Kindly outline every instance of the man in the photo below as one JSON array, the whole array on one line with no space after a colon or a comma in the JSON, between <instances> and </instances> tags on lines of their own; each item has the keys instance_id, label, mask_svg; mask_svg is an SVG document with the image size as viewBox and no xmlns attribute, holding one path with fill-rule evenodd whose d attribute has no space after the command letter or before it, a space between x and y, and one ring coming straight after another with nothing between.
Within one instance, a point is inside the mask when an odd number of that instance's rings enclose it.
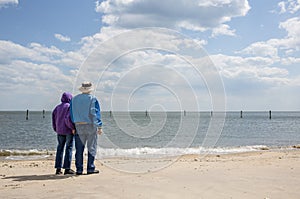
<instances>
[{"instance_id":1,"label":"man","mask_svg":"<svg viewBox=\"0 0 300 199\"><path fill-rule=\"evenodd\" d=\"M76 151L75 156L76 174L80 176L83 172L83 155L85 144L87 144L88 152L87 170L87 174L94 174L99 173L99 170L95 170L94 162L97 150L97 134L102 134L102 125L99 102L95 96L91 95L92 90L93 92L93 87L91 82L83 82L81 87L79 89L82 93L76 96L71 100L70 111L71 118L76 128L75 141L75 145Z\"/></svg>"}]
</instances>

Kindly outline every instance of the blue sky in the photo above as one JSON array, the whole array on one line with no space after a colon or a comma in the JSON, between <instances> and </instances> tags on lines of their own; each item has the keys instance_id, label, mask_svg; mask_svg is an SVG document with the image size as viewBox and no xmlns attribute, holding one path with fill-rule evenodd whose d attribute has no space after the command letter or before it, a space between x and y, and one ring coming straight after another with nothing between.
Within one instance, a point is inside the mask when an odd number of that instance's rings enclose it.
<instances>
[{"instance_id":1,"label":"blue sky","mask_svg":"<svg viewBox=\"0 0 300 199\"><path fill-rule=\"evenodd\" d=\"M96 84L97 90L94 94L99 98L104 110L146 110L169 110L188 109L210 110L216 108L214 102L223 101L227 110L300 110L300 68L300 0L213 0L209 1L203 0L167 0L163 1L151 0L60 1L56 0L49 1L33 0L29 1L15 0L0 0L0 110L39 110L43 109L50 110L58 103L62 92L67 91L77 94L80 81L89 80ZM208 66L199 66L200 75L179 56L187 57L195 64L206 51L214 65L210 70ZM117 59L122 50L145 45L145 41L151 46L160 45L163 49L147 49L128 52ZM151 27L152 34L141 35L137 30ZM224 93L217 89L220 79L224 88ZM209 75L213 68L217 69L213 80ZM198 57L190 55L196 48L199 52ZM96 51L97 59L88 57ZM99 51L103 52L105 46L105 57L101 57ZM128 32L137 33L132 38ZM108 67L104 64L114 60ZM161 27L169 31L161 31Z\"/></svg>"}]
</instances>

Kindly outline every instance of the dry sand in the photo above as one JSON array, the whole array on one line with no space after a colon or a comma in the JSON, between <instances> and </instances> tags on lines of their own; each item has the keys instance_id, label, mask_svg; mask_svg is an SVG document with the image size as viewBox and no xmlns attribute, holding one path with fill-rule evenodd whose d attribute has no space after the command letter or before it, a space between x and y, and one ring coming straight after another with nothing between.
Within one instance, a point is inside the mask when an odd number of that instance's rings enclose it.
<instances>
[{"instance_id":1,"label":"dry sand","mask_svg":"<svg viewBox=\"0 0 300 199\"><path fill-rule=\"evenodd\" d=\"M183 156L174 163L160 170L161 162L171 163L170 158L146 160L124 159L114 159L96 160L97 169L101 170L101 174L85 175L80 176L70 175L54 175L54 158L52 157L46 160L38 160L14 161L4 160L0 161L0 198L70 198L74 199L79 198L157 198L207 198L211 199L218 198L252 198L259 199L268 198L272 199L279 198L300 198L300 149L285 151L269 151L223 155L198 156L194 155L187 156ZM144 173L133 173L123 172L109 167L106 165L117 168L141 168L151 165L156 165L157 171L153 172L151 171Z\"/></svg>"}]
</instances>

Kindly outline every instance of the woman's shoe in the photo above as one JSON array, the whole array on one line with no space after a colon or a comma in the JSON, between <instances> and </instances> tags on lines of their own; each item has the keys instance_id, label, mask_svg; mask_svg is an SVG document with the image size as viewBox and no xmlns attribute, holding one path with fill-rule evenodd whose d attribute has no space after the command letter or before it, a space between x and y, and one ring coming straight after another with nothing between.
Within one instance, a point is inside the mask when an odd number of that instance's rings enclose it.
<instances>
[{"instance_id":1,"label":"woman's shoe","mask_svg":"<svg viewBox=\"0 0 300 199\"><path fill-rule=\"evenodd\" d=\"M56 172L55 174L58 175L62 174L62 172L60 168L58 168L57 167Z\"/></svg>"},{"instance_id":2,"label":"woman's shoe","mask_svg":"<svg viewBox=\"0 0 300 199\"><path fill-rule=\"evenodd\" d=\"M72 174L76 174L74 173L76 172L71 169L65 169L64 175L70 174L74 175Z\"/></svg>"}]
</instances>

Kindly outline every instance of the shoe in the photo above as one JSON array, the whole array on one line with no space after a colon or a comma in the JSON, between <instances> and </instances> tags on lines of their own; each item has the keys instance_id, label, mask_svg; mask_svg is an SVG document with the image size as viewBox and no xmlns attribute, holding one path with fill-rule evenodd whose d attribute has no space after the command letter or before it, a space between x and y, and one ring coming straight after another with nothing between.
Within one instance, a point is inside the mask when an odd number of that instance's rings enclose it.
<instances>
[{"instance_id":1,"label":"shoe","mask_svg":"<svg viewBox=\"0 0 300 199\"><path fill-rule=\"evenodd\" d=\"M62 174L62 172L60 168L58 168L57 170L56 168L56 173L54 174L58 175Z\"/></svg>"},{"instance_id":2,"label":"shoe","mask_svg":"<svg viewBox=\"0 0 300 199\"><path fill-rule=\"evenodd\" d=\"M82 172L76 172L76 175L82 175Z\"/></svg>"},{"instance_id":3,"label":"shoe","mask_svg":"<svg viewBox=\"0 0 300 199\"><path fill-rule=\"evenodd\" d=\"M87 172L87 175L92 174L97 174L101 172L98 170L93 170L95 171L91 171Z\"/></svg>"},{"instance_id":4,"label":"shoe","mask_svg":"<svg viewBox=\"0 0 300 199\"><path fill-rule=\"evenodd\" d=\"M65 169L64 175L70 174L74 175L72 174L76 174L74 173L76 172L71 169Z\"/></svg>"}]
</instances>

